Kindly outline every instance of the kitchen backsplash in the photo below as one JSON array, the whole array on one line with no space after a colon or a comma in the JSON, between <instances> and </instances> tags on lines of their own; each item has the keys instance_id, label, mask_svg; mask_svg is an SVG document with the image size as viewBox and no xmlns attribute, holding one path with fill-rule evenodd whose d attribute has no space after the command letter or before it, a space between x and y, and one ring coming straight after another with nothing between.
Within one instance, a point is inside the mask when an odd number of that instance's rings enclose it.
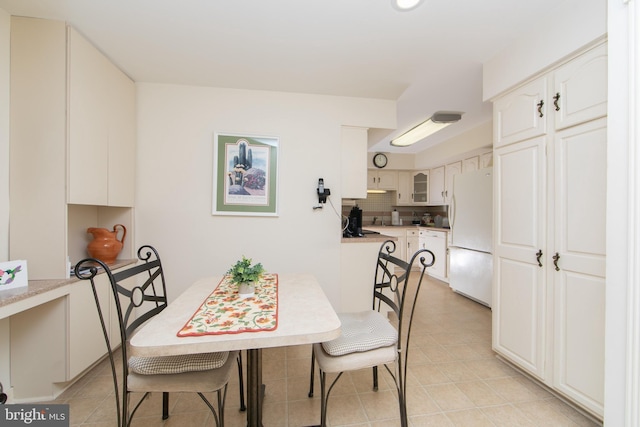
<instances>
[{"instance_id":1,"label":"kitchen backsplash","mask_svg":"<svg viewBox=\"0 0 640 427\"><path fill-rule=\"evenodd\" d=\"M445 217L447 216L448 206L444 205L440 206L394 206L395 196L395 192L388 192L380 194L368 194L367 198L358 200L357 205L363 212L363 227L374 225L391 225L391 212L395 209L399 212L399 216L404 225L411 225L413 219L420 220L424 214L428 212L434 217L438 215ZM342 205L342 215L348 216L353 206L351 205Z\"/></svg>"}]
</instances>

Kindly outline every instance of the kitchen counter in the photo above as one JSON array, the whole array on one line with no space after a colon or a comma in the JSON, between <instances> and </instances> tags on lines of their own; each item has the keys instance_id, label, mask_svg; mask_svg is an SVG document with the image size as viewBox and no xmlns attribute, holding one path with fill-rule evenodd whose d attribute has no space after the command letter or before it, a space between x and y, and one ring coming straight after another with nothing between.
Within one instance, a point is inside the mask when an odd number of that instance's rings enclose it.
<instances>
[{"instance_id":1,"label":"kitchen counter","mask_svg":"<svg viewBox=\"0 0 640 427\"><path fill-rule=\"evenodd\" d=\"M0 291L0 319L8 317L12 315L63 296L69 294L69 285L80 280L73 276L68 279L38 280L30 280L27 286L23 287ZM136 259L119 260L114 264L110 266L114 270L136 262Z\"/></svg>"},{"instance_id":2,"label":"kitchen counter","mask_svg":"<svg viewBox=\"0 0 640 427\"><path fill-rule=\"evenodd\" d=\"M379 232L381 234L365 234L364 237L360 237L342 238L341 243L381 243L387 240L397 241L397 236L386 235L384 231L395 234L398 231L410 230L414 229L423 230L421 229L437 231L451 232L450 228L443 228L432 226L426 226L414 224L405 225L393 226L389 225L381 226L374 225L370 226L366 226L362 229Z\"/></svg>"},{"instance_id":3,"label":"kitchen counter","mask_svg":"<svg viewBox=\"0 0 640 427\"><path fill-rule=\"evenodd\" d=\"M417 229L421 230L423 229L427 230L440 231L450 232L452 230L449 228L444 228L432 226L428 226L413 224L409 224L407 225L383 225L385 226L377 225L365 226L364 229L377 231L383 233L385 229L390 230L398 230Z\"/></svg>"},{"instance_id":4,"label":"kitchen counter","mask_svg":"<svg viewBox=\"0 0 640 427\"><path fill-rule=\"evenodd\" d=\"M366 234L362 237L353 237L347 238L343 237L341 240L341 243L381 243L385 241L390 240L397 241L397 237L387 235L380 233L382 234Z\"/></svg>"}]
</instances>

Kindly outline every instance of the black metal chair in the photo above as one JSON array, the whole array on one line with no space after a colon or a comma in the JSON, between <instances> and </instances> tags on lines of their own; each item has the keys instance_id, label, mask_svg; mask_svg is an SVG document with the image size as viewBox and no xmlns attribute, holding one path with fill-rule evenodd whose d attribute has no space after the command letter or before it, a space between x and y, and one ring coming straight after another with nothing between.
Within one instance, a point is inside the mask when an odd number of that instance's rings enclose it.
<instances>
[{"instance_id":1,"label":"black metal chair","mask_svg":"<svg viewBox=\"0 0 640 427\"><path fill-rule=\"evenodd\" d=\"M128 427L136 411L147 395L152 392L163 392L163 420L168 418L168 392L196 392L210 409L218 426L224 426L224 406L228 381L235 360L239 369L241 410L245 410L241 356L238 351L178 356L152 357L129 357L127 344L137 328L166 308L167 304L165 279L161 262L157 252L153 247L147 245L139 248L137 255L141 262L131 267L114 272L104 263L94 258L83 259L75 266L75 275L81 280L90 280L107 348L113 378L118 416L118 427ZM110 320L116 314L118 322L118 337L110 335ZM131 392L143 392L143 395L130 412L130 396ZM100 270L104 270L109 283L108 297L105 297L105 283L98 280ZM217 392L217 411L204 395L207 392Z\"/></svg>"},{"instance_id":2,"label":"black metal chair","mask_svg":"<svg viewBox=\"0 0 640 427\"><path fill-rule=\"evenodd\" d=\"M406 399L406 379L412 321L415 311L417 298L427 269L435 263L435 256L431 251L424 249L417 251L407 263L393 255L396 249L396 242L389 240L383 243L377 256L372 310L358 313L343 313L338 315L342 323L340 337L328 342L313 344L309 398L313 396L314 364L318 364L320 373L321 389L321 427L327 426L327 405L330 392L345 371L373 368L374 391L378 389L378 372L377 367L383 365L394 380L398 395L400 418L402 427L408 426ZM326 384L327 374L338 374L327 390ZM415 265L420 268L412 270ZM393 370L388 366L394 364Z\"/></svg>"}]
</instances>

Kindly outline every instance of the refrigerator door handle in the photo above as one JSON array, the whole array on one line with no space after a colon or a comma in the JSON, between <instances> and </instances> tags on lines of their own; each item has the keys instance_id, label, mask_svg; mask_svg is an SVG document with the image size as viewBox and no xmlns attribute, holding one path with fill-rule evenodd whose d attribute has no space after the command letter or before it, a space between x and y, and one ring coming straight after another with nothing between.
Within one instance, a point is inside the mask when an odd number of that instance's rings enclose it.
<instances>
[{"instance_id":1,"label":"refrigerator door handle","mask_svg":"<svg viewBox=\"0 0 640 427\"><path fill-rule=\"evenodd\" d=\"M453 230L454 225L455 221L455 192L451 198L451 202L447 213L448 215L449 225L452 230Z\"/></svg>"}]
</instances>

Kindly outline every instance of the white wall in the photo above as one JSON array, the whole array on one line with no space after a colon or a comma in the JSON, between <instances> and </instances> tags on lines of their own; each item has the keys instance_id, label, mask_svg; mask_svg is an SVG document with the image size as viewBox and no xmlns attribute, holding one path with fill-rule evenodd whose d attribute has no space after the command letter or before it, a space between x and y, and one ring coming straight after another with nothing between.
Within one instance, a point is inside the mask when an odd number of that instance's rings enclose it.
<instances>
[{"instance_id":1,"label":"white wall","mask_svg":"<svg viewBox=\"0 0 640 427\"><path fill-rule=\"evenodd\" d=\"M0 8L0 261L8 261L8 250L9 242L8 238L9 224L9 92L10 82L9 78L10 60L10 15ZM0 382L2 382L6 392L10 386L10 350L6 344L9 340L9 319L0 320L0 369Z\"/></svg>"},{"instance_id":2,"label":"white wall","mask_svg":"<svg viewBox=\"0 0 640 427\"><path fill-rule=\"evenodd\" d=\"M9 96L10 76L9 78L10 66L10 15L0 8L0 261L4 261L8 260L8 241L9 219L9 104L10 100Z\"/></svg>"},{"instance_id":3,"label":"white wall","mask_svg":"<svg viewBox=\"0 0 640 427\"><path fill-rule=\"evenodd\" d=\"M316 276L335 307L340 307L339 295L341 219L328 202L323 210L312 210L317 203L316 191L318 178L324 178L325 186L331 190L330 200L339 213L341 204L341 163L340 155L341 125L368 127L394 127L396 118L395 102L378 100L142 83L138 85L138 135L135 239L137 246L148 243L157 246L166 268L170 297L174 298L199 277L223 274L234 261L244 255L262 263L271 272L309 272ZM213 141L215 132L224 132L276 136L280 138L279 175L279 217L212 216Z\"/></svg>"},{"instance_id":4,"label":"white wall","mask_svg":"<svg viewBox=\"0 0 640 427\"><path fill-rule=\"evenodd\" d=\"M610 0L608 10L609 30L608 39L609 71L607 182L607 260L605 378L605 425L610 426L640 426L640 322L640 289L638 285L640 278L640 178L637 171L640 166L640 133L640 117L638 111L640 96L640 78L638 74L640 63L640 47L638 43L638 25L640 21L640 5L635 2L626 3L621 0Z\"/></svg>"},{"instance_id":5,"label":"white wall","mask_svg":"<svg viewBox=\"0 0 640 427\"><path fill-rule=\"evenodd\" d=\"M441 144L429 148L415 155L415 169L426 169L440 166L454 160L460 160L463 155L467 157L484 152L492 150L493 138L492 122L489 121L466 132L450 139Z\"/></svg>"},{"instance_id":6,"label":"white wall","mask_svg":"<svg viewBox=\"0 0 640 427\"><path fill-rule=\"evenodd\" d=\"M510 46L483 65L483 99L488 100L527 78L534 75L594 40L607 34L607 0L571 0L559 3L557 7L549 10L545 19L520 38L514 41Z\"/></svg>"}]
</instances>

